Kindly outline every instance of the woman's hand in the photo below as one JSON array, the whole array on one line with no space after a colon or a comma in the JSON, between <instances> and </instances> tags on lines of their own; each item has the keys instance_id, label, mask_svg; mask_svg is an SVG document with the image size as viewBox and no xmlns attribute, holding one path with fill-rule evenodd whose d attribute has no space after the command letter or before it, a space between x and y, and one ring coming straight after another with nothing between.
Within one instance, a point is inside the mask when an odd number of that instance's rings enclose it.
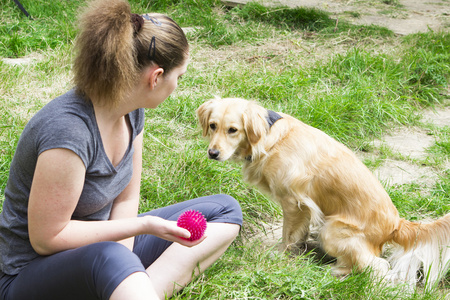
<instances>
[{"instance_id":1,"label":"woman's hand","mask_svg":"<svg viewBox=\"0 0 450 300\"><path fill-rule=\"evenodd\" d=\"M185 240L190 238L191 234L188 230L177 226L177 221L172 221L166 220L159 217L153 216L145 216L146 228L146 234L150 234L158 237L168 241L176 242L180 244L188 247L192 247L201 243L206 237L206 235L197 240L193 241Z\"/></svg>"}]
</instances>

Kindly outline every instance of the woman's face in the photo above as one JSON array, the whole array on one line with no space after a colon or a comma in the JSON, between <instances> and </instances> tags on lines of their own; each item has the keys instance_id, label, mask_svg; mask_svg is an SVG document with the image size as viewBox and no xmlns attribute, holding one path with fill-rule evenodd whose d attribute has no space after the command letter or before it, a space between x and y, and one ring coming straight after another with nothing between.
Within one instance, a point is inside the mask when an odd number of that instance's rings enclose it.
<instances>
[{"instance_id":1,"label":"woman's face","mask_svg":"<svg viewBox=\"0 0 450 300\"><path fill-rule=\"evenodd\" d=\"M189 58L186 58L184 63L180 66L175 68L169 73L163 74L159 76L157 83L154 89L154 93L150 100L149 108L155 108L169 97L178 85L178 79L187 71L187 67L189 62Z\"/></svg>"}]
</instances>

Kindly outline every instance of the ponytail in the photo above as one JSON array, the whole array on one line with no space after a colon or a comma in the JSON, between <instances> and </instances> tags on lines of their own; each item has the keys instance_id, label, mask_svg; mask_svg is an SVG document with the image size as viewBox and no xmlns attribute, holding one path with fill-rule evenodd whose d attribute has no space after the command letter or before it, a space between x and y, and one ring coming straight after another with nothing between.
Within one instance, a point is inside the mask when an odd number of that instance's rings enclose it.
<instances>
[{"instance_id":1,"label":"ponytail","mask_svg":"<svg viewBox=\"0 0 450 300\"><path fill-rule=\"evenodd\" d=\"M133 41L133 27L130 21L130 7L127 2L119 0L96 0L91 2L79 19L79 34L75 45L77 52L74 64L74 81L78 91L90 98L99 99L114 104L121 100L134 84L137 74Z\"/></svg>"}]
</instances>

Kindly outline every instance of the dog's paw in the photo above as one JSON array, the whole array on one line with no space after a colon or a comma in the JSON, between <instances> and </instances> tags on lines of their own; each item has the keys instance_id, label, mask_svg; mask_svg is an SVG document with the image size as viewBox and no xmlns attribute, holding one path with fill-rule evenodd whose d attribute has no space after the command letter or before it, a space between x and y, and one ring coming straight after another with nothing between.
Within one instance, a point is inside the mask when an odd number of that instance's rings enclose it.
<instances>
[{"instance_id":1,"label":"dog's paw","mask_svg":"<svg viewBox=\"0 0 450 300\"><path fill-rule=\"evenodd\" d=\"M374 257L372 262L370 266L371 266L373 270L375 275L378 277L386 277L388 274L391 267L388 261L382 258L378 257Z\"/></svg>"},{"instance_id":2,"label":"dog's paw","mask_svg":"<svg viewBox=\"0 0 450 300\"><path fill-rule=\"evenodd\" d=\"M335 277L344 279L346 277L350 274L352 273L352 269L349 267L338 265L334 265L336 266L331 267L331 274Z\"/></svg>"},{"instance_id":3,"label":"dog's paw","mask_svg":"<svg viewBox=\"0 0 450 300\"><path fill-rule=\"evenodd\" d=\"M300 255L304 254L307 249L306 243L304 242L298 242L296 243L292 243L286 246L285 248L285 252L288 252L289 254L297 256Z\"/></svg>"}]
</instances>

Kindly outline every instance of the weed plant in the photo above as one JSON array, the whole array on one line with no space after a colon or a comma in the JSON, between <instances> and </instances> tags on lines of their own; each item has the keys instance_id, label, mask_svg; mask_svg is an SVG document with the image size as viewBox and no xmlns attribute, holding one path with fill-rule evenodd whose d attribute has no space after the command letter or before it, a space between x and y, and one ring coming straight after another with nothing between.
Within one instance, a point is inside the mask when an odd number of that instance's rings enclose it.
<instances>
[{"instance_id":1,"label":"weed plant","mask_svg":"<svg viewBox=\"0 0 450 300\"><path fill-rule=\"evenodd\" d=\"M414 220L439 217L449 212L450 175L448 170L449 142L449 127L431 129L419 122L421 111L427 108L442 105L447 97L450 69L450 35L441 31L398 37L385 28L374 26L354 26L342 21L332 20L326 12L310 9L279 7L266 8L254 2L242 7L229 8L214 0L164 0L147 2L131 0L133 11L142 13L152 11L166 13L189 30L191 63L176 92L157 109L146 111L144 162L140 210L145 211L199 196L220 193L230 194L241 202L245 222L240 237L220 260L174 298L181 299L441 299L448 291L448 277L437 290L426 294L420 288L413 294L406 293L401 286L390 286L371 280L369 271L339 279L331 277L329 265L318 263L309 256L288 257L251 238L262 230L262 225L281 218L280 208L257 190L242 182L239 164L210 161L206 157L206 143L202 138L195 119L194 110L206 100L217 95L224 97L242 97L258 101L269 109L286 112L324 131L353 149L371 151L367 144L396 126L423 126L437 138L425 163L436 169L441 175L432 189L416 184L386 187L402 217ZM0 193L2 201L11 162L20 133L30 117L48 101L72 88L71 79L72 44L76 35L75 16L85 1L21 0L33 19L26 17L11 0L0 0ZM26 64L11 64L7 59L26 58L32 61ZM366 162L370 168L376 166L378 162Z\"/></svg>"}]
</instances>

